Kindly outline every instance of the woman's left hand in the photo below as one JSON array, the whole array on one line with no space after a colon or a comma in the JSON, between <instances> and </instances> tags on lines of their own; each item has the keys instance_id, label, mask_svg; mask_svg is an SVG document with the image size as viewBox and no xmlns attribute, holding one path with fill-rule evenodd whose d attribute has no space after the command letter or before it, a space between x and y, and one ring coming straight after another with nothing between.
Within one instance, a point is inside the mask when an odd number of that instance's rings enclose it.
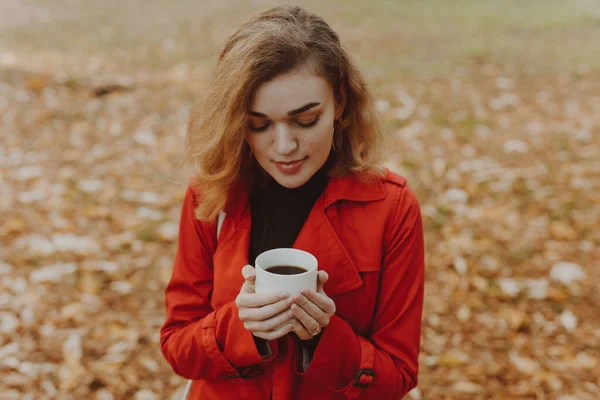
<instances>
[{"instance_id":1,"label":"woman's left hand","mask_svg":"<svg viewBox=\"0 0 600 400\"><path fill-rule=\"evenodd\" d=\"M295 317L292 321L293 330L301 340L308 340L319 334L323 328L329 324L331 317L335 314L336 308L334 301L326 295L323 290L323 286L328 279L328 274L324 271L318 271L317 291L305 290L291 297L292 302L291 307Z\"/></svg>"}]
</instances>

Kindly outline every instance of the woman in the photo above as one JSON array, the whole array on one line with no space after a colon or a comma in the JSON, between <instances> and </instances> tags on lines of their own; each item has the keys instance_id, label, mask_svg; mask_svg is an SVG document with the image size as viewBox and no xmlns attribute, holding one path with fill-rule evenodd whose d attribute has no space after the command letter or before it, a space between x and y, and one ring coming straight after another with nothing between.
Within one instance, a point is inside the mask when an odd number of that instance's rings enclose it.
<instances>
[{"instance_id":1,"label":"woman","mask_svg":"<svg viewBox=\"0 0 600 400\"><path fill-rule=\"evenodd\" d=\"M176 373L193 381L190 399L399 399L417 384L424 273L423 234L418 202L403 178L379 167L381 137L370 97L363 78L340 45L339 37L322 19L298 7L276 7L245 23L225 44L204 101L191 112L187 135L189 155L196 176L186 192L181 216L178 250L170 283L166 289L167 320L161 330L161 350ZM318 289L298 294L254 294L254 260L262 251L280 247L296 247L312 253L319 260ZM217 241L217 217L222 210L226 215Z\"/></svg>"}]
</instances>

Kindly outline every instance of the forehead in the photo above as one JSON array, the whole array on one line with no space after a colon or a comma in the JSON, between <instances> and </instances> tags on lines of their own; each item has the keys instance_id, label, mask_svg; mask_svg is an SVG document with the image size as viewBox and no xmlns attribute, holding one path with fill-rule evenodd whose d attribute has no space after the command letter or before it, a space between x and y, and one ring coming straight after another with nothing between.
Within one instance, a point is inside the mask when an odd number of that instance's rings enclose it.
<instances>
[{"instance_id":1,"label":"forehead","mask_svg":"<svg viewBox=\"0 0 600 400\"><path fill-rule=\"evenodd\" d=\"M280 75L271 80L260 85L255 92L251 104L251 110L275 117L281 116L283 117L287 116L287 112L311 102L320 102L324 103L330 100L332 96L332 91L328 82L323 78L315 74L310 73L304 66L291 72Z\"/></svg>"}]
</instances>

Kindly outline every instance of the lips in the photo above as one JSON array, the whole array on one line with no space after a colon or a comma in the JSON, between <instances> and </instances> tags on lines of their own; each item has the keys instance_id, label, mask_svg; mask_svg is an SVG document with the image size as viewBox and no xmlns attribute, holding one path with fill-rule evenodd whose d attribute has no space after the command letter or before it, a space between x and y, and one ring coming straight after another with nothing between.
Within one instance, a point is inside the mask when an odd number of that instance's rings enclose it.
<instances>
[{"instance_id":1,"label":"lips","mask_svg":"<svg viewBox=\"0 0 600 400\"><path fill-rule=\"evenodd\" d=\"M292 165L296 163L300 162L304 160L304 157L303 159L295 160L286 162L282 161L275 161L276 164L288 165Z\"/></svg>"},{"instance_id":2,"label":"lips","mask_svg":"<svg viewBox=\"0 0 600 400\"><path fill-rule=\"evenodd\" d=\"M286 162L273 162L276 166L282 173L287 174L294 174L299 171L307 157L303 158L303 159Z\"/></svg>"}]
</instances>

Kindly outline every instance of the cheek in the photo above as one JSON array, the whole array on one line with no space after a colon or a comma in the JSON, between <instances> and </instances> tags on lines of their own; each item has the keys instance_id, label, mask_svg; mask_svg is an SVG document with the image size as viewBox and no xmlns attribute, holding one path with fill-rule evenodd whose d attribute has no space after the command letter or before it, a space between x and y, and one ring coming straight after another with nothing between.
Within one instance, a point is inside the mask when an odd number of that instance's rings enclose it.
<instances>
[{"instance_id":1,"label":"cheek","mask_svg":"<svg viewBox=\"0 0 600 400\"><path fill-rule=\"evenodd\" d=\"M319 150L324 152L329 153L330 150L332 145L332 138L330 135L326 135L317 143L315 143L315 146L317 146Z\"/></svg>"},{"instance_id":2,"label":"cheek","mask_svg":"<svg viewBox=\"0 0 600 400\"><path fill-rule=\"evenodd\" d=\"M331 130L327 129L322 129L313 136L308 144L312 147L310 148L320 149L327 148L331 144L332 138L332 134Z\"/></svg>"},{"instance_id":3,"label":"cheek","mask_svg":"<svg viewBox=\"0 0 600 400\"><path fill-rule=\"evenodd\" d=\"M255 156L260 156L264 153L265 143L261 143L265 141L258 135L250 135L246 136L246 141L248 145L252 151Z\"/></svg>"}]
</instances>

